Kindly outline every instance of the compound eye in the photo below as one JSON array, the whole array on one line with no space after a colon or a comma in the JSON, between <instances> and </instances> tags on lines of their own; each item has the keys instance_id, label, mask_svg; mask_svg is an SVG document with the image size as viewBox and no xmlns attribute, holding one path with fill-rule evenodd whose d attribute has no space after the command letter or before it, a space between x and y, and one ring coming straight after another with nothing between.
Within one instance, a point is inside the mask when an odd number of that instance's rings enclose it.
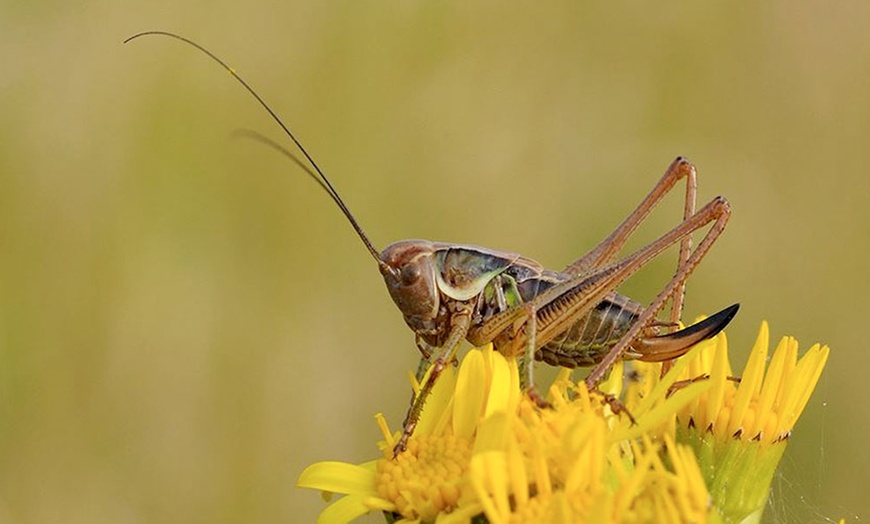
<instances>
[{"instance_id":1,"label":"compound eye","mask_svg":"<svg viewBox=\"0 0 870 524\"><path fill-rule=\"evenodd\" d=\"M408 264L402 268L400 277L403 285L407 286L415 283L420 278L421 274L421 270L417 264Z\"/></svg>"}]
</instances>

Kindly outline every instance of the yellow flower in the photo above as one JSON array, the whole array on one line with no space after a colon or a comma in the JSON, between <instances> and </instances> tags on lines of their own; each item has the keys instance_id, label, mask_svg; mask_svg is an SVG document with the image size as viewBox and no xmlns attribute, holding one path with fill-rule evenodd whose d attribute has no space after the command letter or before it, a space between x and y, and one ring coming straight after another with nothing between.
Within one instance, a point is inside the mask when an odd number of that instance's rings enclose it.
<instances>
[{"instance_id":1,"label":"yellow flower","mask_svg":"<svg viewBox=\"0 0 870 524\"><path fill-rule=\"evenodd\" d=\"M709 499L699 468L689 448L676 444L668 436L663 444L655 443L647 436L637 440L626 440L612 426L622 424L609 414L598 396L589 394L582 382L564 391L551 387L552 409L538 411L531 401L524 399L517 414L492 417L482 423L471 462L471 481L484 509L484 515L489 523L662 522L707 522ZM650 413L638 414L638 426L648 426ZM678 407L676 401L669 401L671 411Z\"/></svg>"},{"instance_id":2,"label":"yellow flower","mask_svg":"<svg viewBox=\"0 0 870 524\"><path fill-rule=\"evenodd\" d=\"M775 349L765 372L769 350L769 327L764 321L739 382L732 375L725 334L698 345L688 357L689 365L685 377L709 376L710 388L687 405L678 415L677 440L691 446L699 460L715 506L725 522L754 522L759 519L767 500L771 481L795 424L806 405L827 361L830 348L815 344L798 360L798 342L793 337L783 337Z\"/></svg>"},{"instance_id":3,"label":"yellow flower","mask_svg":"<svg viewBox=\"0 0 870 524\"><path fill-rule=\"evenodd\" d=\"M381 510L397 516L398 522L465 522L482 511L468 484L468 469L472 447L479 423L491 412L514 411L521 395L515 360L507 360L489 346L480 351L469 351L456 374L452 368L444 370L424 408L414 433L407 443L407 449L393 460L392 450L400 433L391 433L381 414L376 417L386 439L379 444L382 456L379 460L359 466L332 462L321 462L308 467L300 476L297 485L331 492L348 494L321 514L318 522L347 522L372 510ZM349 475L350 482L343 479L342 475ZM419 383L414 387L419 393ZM342 508L332 510L337 504Z\"/></svg>"},{"instance_id":4,"label":"yellow flower","mask_svg":"<svg viewBox=\"0 0 870 524\"><path fill-rule=\"evenodd\" d=\"M734 522L759 516L757 483L775 469L790 431L808 399L824 365L829 349L815 346L798 362L794 340L782 341L764 375L768 331L765 323L740 384L728 379L731 374L724 334L698 345L661 378L659 364L632 363L634 369L623 378L623 365L617 365L597 392L588 392L583 381L573 382L570 370L563 370L548 390L549 407L542 409L520 390L516 361L493 351L491 346L468 352L456 373L447 369L436 385L405 451L393 460L391 451L400 433L390 431L382 415L377 417L385 438L380 444L381 459L360 465L327 462L311 465L300 477L297 485L346 495L322 511L318 523L347 522L371 510L384 511L390 522L489 523L670 522ZM612 413L601 392L619 396L637 423L633 424L627 415ZM762 487L762 509L770 481Z\"/></svg>"},{"instance_id":5,"label":"yellow flower","mask_svg":"<svg viewBox=\"0 0 870 524\"><path fill-rule=\"evenodd\" d=\"M748 361L739 382L733 379L728 358L728 347L725 335L700 344L690 363L687 376L709 375L713 386L708 393L700 396L680 413L680 418L686 425L700 428L721 438L727 437L771 444L787 439L809 399L821 374L829 354L828 346L813 345L800 360L797 359L798 343L793 337L783 337L775 349L766 373L765 368L769 351L769 326L763 322Z\"/></svg>"}]
</instances>

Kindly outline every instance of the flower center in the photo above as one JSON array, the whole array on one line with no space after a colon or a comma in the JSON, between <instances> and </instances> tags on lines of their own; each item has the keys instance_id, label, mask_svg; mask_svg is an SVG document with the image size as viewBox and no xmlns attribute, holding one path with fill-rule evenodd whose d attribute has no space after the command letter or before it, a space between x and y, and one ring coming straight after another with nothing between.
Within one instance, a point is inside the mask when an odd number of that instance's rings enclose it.
<instances>
[{"instance_id":1,"label":"flower center","mask_svg":"<svg viewBox=\"0 0 870 524\"><path fill-rule=\"evenodd\" d=\"M379 496L394 503L398 512L405 518L433 521L438 514L449 512L456 507L463 489L471 454L471 446L468 439L451 435L422 435L412 437L408 442L407 449L394 460L383 459L378 462L377 469L378 473L377 488Z\"/></svg>"}]
</instances>

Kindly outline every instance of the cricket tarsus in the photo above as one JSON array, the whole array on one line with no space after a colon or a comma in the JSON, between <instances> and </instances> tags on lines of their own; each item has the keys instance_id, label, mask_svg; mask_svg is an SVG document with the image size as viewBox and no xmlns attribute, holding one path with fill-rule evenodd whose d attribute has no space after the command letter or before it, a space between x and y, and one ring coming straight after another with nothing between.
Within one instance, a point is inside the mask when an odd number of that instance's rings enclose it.
<instances>
[{"instance_id":1,"label":"cricket tarsus","mask_svg":"<svg viewBox=\"0 0 870 524\"><path fill-rule=\"evenodd\" d=\"M430 366L418 394L414 395L392 455L403 452L417 425L424 406L442 370L455 360L458 346L464 338L478 347L491 342L505 356L523 359L524 371L521 381L529 396L541 406L547 405L534 388L533 362L539 360L566 367L594 366L584 382L590 391L603 394L597 387L618 360L626 358L666 363L686 353L693 344L716 335L738 311L736 303L694 326L662 334L662 329L679 324L687 279L724 229L731 212L727 200L718 196L696 211L697 178L694 166L683 158L676 158L636 209L600 244L559 272L548 270L535 261L518 254L475 246L412 240L398 241L378 252L325 175L294 134L248 83L221 59L196 42L170 32L150 31L130 36L125 42L152 34L175 38L201 51L228 71L263 107L299 149L313 171L283 147L255 132L245 134L289 156L331 196L377 263L391 297L416 336L418 350ZM650 244L619 259L624 244L651 211L683 179L686 185L682 222ZM660 293L646 306L617 293L617 288L650 261L675 245L680 245L676 272ZM656 317L668 302L672 303L669 322L662 322ZM692 233L709 226L698 245L692 250ZM603 395L617 414L621 408L615 397Z\"/></svg>"}]
</instances>

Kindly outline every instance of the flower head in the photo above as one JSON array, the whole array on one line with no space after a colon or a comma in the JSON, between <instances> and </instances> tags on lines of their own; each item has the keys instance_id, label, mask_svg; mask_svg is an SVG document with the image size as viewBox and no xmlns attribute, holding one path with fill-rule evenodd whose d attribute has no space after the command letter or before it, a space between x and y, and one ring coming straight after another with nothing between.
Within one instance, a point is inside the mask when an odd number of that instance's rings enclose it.
<instances>
[{"instance_id":1,"label":"flower head","mask_svg":"<svg viewBox=\"0 0 870 524\"><path fill-rule=\"evenodd\" d=\"M346 495L323 511L318 522L347 522L368 511L380 510L397 522L567 522L735 522L759 515L770 484L761 483L775 468L795 421L803 409L825 363L829 349L815 346L798 362L793 338L780 342L765 376L767 328L765 323L741 382L732 381L724 334L693 349L662 378L659 364L637 363L624 381L622 365L616 366L607 381L591 392L564 369L547 391L548 408L542 408L520 390L516 361L493 351L491 346L468 352L456 373L447 369L437 383L405 451L393 459L391 451L399 435L378 415L384 439L379 445L381 458L359 466L332 462L317 463L304 470L297 485ZM603 393L619 395L637 423L622 415L613 413Z\"/></svg>"},{"instance_id":2,"label":"flower head","mask_svg":"<svg viewBox=\"0 0 870 524\"><path fill-rule=\"evenodd\" d=\"M726 522L742 522L746 517L759 518L766 502L771 482L794 426L805 407L827 361L830 348L815 344L798 360L798 342L792 337L782 337L768 363L769 345L769 327L763 322L742 376L738 379L732 375L728 358L728 344L724 333L716 339L699 344L689 357L689 376L708 376L711 387L688 404L678 415L677 438L693 447L705 474L705 479L718 512Z\"/></svg>"},{"instance_id":3,"label":"flower head","mask_svg":"<svg viewBox=\"0 0 870 524\"><path fill-rule=\"evenodd\" d=\"M699 344L694 357L689 359L688 375L709 377L713 385L710 390L693 401L680 414L680 420L687 426L700 428L718 437L758 441L769 445L788 439L797 420L805 407L826 363L829 353L828 346L813 345L801 359L797 359L798 341L792 337L783 337L775 349L768 365L769 343L769 326L763 322L742 376L738 379L732 376L728 356L728 344L725 336Z\"/></svg>"}]
</instances>

